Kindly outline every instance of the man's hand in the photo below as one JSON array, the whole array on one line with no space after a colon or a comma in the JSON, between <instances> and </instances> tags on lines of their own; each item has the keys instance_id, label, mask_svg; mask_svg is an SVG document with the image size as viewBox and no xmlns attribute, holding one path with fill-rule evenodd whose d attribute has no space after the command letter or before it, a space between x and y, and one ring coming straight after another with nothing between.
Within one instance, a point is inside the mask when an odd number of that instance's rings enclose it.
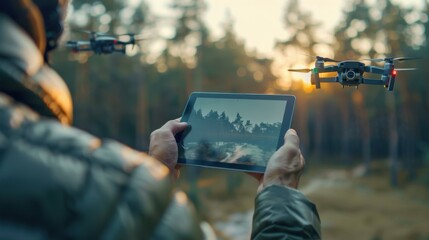
<instances>
[{"instance_id":1,"label":"man's hand","mask_svg":"<svg viewBox=\"0 0 429 240\"><path fill-rule=\"evenodd\" d=\"M160 128L152 132L150 138L149 154L165 164L170 170L173 176L177 179L179 175L179 171L176 167L178 156L178 149L175 137L176 134L186 129L188 125L184 122L180 122L178 118L175 120L170 120Z\"/></svg>"},{"instance_id":2,"label":"man's hand","mask_svg":"<svg viewBox=\"0 0 429 240\"><path fill-rule=\"evenodd\" d=\"M304 158L301 153L299 146L299 138L295 130L289 129L286 133L284 137L284 145L277 150L272 156L269 161L264 175L261 179L261 184L259 188L259 191L268 186L276 184L293 188L298 188L299 180L302 172L304 168L305 162Z\"/></svg>"}]
</instances>

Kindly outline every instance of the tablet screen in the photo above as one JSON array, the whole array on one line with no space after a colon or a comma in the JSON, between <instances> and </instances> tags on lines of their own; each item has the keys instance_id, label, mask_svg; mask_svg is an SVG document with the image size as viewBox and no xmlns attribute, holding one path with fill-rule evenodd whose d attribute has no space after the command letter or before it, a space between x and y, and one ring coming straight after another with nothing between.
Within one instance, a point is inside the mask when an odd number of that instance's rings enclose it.
<instances>
[{"instance_id":1,"label":"tablet screen","mask_svg":"<svg viewBox=\"0 0 429 240\"><path fill-rule=\"evenodd\" d=\"M283 135L290 126L295 97L287 95L237 94L213 93L193 93L190 98L183 114L182 121L186 121L191 127L179 138L179 163L222 168L259 172L263 172L268 161L272 155L283 143Z\"/></svg>"}]
</instances>

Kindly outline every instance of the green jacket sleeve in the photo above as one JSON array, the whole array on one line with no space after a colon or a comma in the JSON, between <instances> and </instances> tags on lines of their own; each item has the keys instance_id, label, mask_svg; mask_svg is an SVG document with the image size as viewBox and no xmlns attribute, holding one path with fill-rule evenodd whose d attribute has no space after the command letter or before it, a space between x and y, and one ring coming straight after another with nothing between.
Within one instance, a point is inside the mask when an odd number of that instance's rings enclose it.
<instances>
[{"instance_id":1,"label":"green jacket sleeve","mask_svg":"<svg viewBox=\"0 0 429 240\"><path fill-rule=\"evenodd\" d=\"M293 189L277 185L273 185L266 188L257 195L255 202L255 210L253 220L252 239L321 239L320 223L320 219L315 205L308 200L306 198L301 192Z\"/></svg>"}]
</instances>

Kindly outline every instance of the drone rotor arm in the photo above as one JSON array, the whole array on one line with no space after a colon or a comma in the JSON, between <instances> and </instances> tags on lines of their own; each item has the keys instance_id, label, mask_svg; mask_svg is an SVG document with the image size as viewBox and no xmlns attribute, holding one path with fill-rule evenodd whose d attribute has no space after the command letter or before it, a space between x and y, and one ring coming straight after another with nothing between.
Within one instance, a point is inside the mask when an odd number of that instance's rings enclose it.
<instances>
[{"instance_id":1,"label":"drone rotor arm","mask_svg":"<svg viewBox=\"0 0 429 240\"><path fill-rule=\"evenodd\" d=\"M332 65L330 66L324 66L324 68L319 68L319 73L337 72L338 70L338 66Z\"/></svg>"},{"instance_id":2,"label":"drone rotor arm","mask_svg":"<svg viewBox=\"0 0 429 240\"><path fill-rule=\"evenodd\" d=\"M385 69L383 68L378 67L374 66L365 66L364 69L365 72L377 74L383 74L385 73Z\"/></svg>"},{"instance_id":3,"label":"drone rotor arm","mask_svg":"<svg viewBox=\"0 0 429 240\"><path fill-rule=\"evenodd\" d=\"M85 41L69 41L66 43L66 47L70 48L75 52L88 51L92 51L92 48L91 48L89 43Z\"/></svg>"},{"instance_id":4,"label":"drone rotor arm","mask_svg":"<svg viewBox=\"0 0 429 240\"><path fill-rule=\"evenodd\" d=\"M67 41L66 46L69 47L74 47L78 45L78 42L76 41Z\"/></svg>"},{"instance_id":5,"label":"drone rotor arm","mask_svg":"<svg viewBox=\"0 0 429 240\"><path fill-rule=\"evenodd\" d=\"M319 78L319 81L322 82L338 82L338 78L336 77L332 77L330 78Z\"/></svg>"},{"instance_id":6,"label":"drone rotor arm","mask_svg":"<svg viewBox=\"0 0 429 240\"><path fill-rule=\"evenodd\" d=\"M363 84L374 85L385 85L388 84L384 81L379 79L372 79L366 78L362 78L362 82Z\"/></svg>"},{"instance_id":7,"label":"drone rotor arm","mask_svg":"<svg viewBox=\"0 0 429 240\"><path fill-rule=\"evenodd\" d=\"M79 52L88 51L93 51L93 49L91 48L81 48L77 47L75 50Z\"/></svg>"},{"instance_id":8,"label":"drone rotor arm","mask_svg":"<svg viewBox=\"0 0 429 240\"><path fill-rule=\"evenodd\" d=\"M116 52L125 54L126 52L126 50L125 45L120 45L123 46L123 47L113 49L112 53L113 52Z\"/></svg>"},{"instance_id":9,"label":"drone rotor arm","mask_svg":"<svg viewBox=\"0 0 429 240\"><path fill-rule=\"evenodd\" d=\"M77 46L84 45L88 45L91 43L88 41L67 41L66 46Z\"/></svg>"}]
</instances>

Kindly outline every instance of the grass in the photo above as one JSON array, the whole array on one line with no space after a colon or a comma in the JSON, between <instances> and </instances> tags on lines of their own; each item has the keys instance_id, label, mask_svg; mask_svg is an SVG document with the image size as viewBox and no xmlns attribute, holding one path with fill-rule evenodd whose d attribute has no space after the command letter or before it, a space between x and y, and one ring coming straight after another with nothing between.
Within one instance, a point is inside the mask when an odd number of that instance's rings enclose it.
<instances>
[{"instance_id":1,"label":"grass","mask_svg":"<svg viewBox=\"0 0 429 240\"><path fill-rule=\"evenodd\" d=\"M353 176L352 170L342 169L323 168L311 181L327 181L323 176L337 171L345 173L336 175L340 177L332 179L331 184L327 185L321 185L320 188L309 193L306 195L317 205L322 221L322 231L324 239L429 239L429 230L428 226L429 214L429 195L428 188L422 185L413 183L403 184L400 187L394 188L389 185L389 177L386 171L376 171L376 174L361 177ZM314 173L310 173L309 176L314 176Z\"/></svg>"},{"instance_id":2,"label":"grass","mask_svg":"<svg viewBox=\"0 0 429 240\"><path fill-rule=\"evenodd\" d=\"M361 240L400 239L429 239L429 187L418 182L406 183L401 180L399 187L394 188L389 185L388 165L384 163L377 163L372 166L372 174L368 176L356 176L356 168L350 168L331 166L313 166L305 172L301 179L300 190L304 192L312 202L316 203L322 222L322 235L324 239L346 239L350 240L357 239ZM188 193L192 192L196 194L198 201L198 209L204 219L214 226L219 222L228 221L232 214L252 211L258 183L252 178L242 173L219 170L202 169L198 168L198 170L184 171L180 185ZM189 184L191 172L198 172L196 183L193 187ZM243 219L243 228L248 228L249 234L242 239L247 239L250 234L250 224L249 219ZM221 239L232 239L223 233L223 229L215 229ZM427 171L419 173L427 174Z\"/></svg>"}]
</instances>

